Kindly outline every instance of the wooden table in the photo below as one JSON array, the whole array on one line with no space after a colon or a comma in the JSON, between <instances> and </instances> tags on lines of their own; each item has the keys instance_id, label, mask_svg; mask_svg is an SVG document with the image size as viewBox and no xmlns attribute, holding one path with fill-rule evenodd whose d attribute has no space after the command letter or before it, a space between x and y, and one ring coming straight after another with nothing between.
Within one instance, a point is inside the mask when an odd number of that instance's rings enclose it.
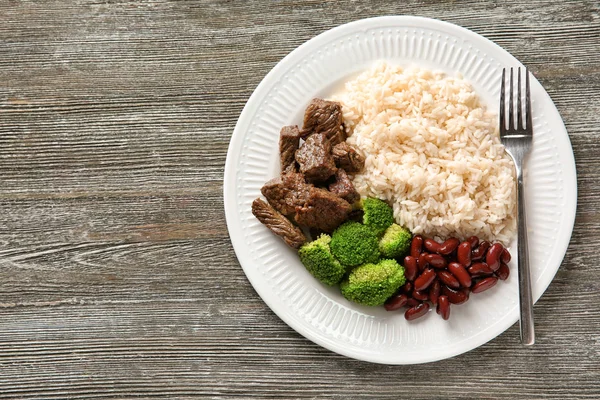
<instances>
[{"instance_id":1,"label":"wooden table","mask_svg":"<svg viewBox=\"0 0 600 400\"><path fill-rule=\"evenodd\" d=\"M360 398L600 398L600 294L598 255L600 236L600 12L598 1L421 1L410 4L396 1L293 1L6 1L0 7L0 398L92 398L163 397ZM300 336L273 314L252 289L236 259L226 229L222 199L223 168L230 136L243 105L262 78L283 56L308 39L334 26L361 18L388 14L409 14L438 18L467 27L498 43L531 68L552 97L565 120L575 155L578 173L578 211L571 244L557 276L536 307L538 344L528 349L519 345L517 325L486 345L459 357L427 365L386 367L357 361L329 352Z\"/></svg>"}]
</instances>

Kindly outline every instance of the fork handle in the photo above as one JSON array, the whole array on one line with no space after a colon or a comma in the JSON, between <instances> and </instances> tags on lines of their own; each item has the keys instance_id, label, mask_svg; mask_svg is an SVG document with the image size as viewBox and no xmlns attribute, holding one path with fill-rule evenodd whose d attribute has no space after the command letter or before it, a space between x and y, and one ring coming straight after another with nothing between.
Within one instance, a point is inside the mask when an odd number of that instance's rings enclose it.
<instances>
[{"instance_id":1,"label":"fork handle","mask_svg":"<svg viewBox=\"0 0 600 400\"><path fill-rule=\"evenodd\" d=\"M527 227L526 220L525 204L522 172L517 175L517 206L518 240L517 244L518 252L518 270L519 292L520 314L520 332L521 342L526 345L533 345L535 341L532 292L531 283L531 275L529 263L528 252Z\"/></svg>"}]
</instances>

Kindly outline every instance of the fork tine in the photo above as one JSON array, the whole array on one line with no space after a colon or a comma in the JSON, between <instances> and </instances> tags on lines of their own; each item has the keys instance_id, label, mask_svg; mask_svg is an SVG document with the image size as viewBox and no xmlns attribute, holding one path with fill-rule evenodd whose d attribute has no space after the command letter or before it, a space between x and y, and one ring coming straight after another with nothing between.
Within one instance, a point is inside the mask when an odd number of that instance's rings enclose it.
<instances>
[{"instance_id":1,"label":"fork tine","mask_svg":"<svg viewBox=\"0 0 600 400\"><path fill-rule=\"evenodd\" d=\"M521 80L520 67L518 67L517 89L517 128L518 130L522 130L524 129L523 125L522 114L521 90Z\"/></svg>"},{"instance_id":2,"label":"fork tine","mask_svg":"<svg viewBox=\"0 0 600 400\"><path fill-rule=\"evenodd\" d=\"M533 133L532 122L531 102L530 91L530 85L529 72L527 68L526 70L526 123L526 127L527 133L531 134Z\"/></svg>"},{"instance_id":3,"label":"fork tine","mask_svg":"<svg viewBox=\"0 0 600 400\"><path fill-rule=\"evenodd\" d=\"M514 127L514 116L513 105L514 101L513 86L513 69L511 66L510 73L510 88L509 92L510 96L509 99L509 110L508 114L509 122L508 129L513 131Z\"/></svg>"},{"instance_id":4,"label":"fork tine","mask_svg":"<svg viewBox=\"0 0 600 400\"><path fill-rule=\"evenodd\" d=\"M505 134L506 130L505 113L505 78L506 68L503 68L500 95L500 105L499 118L500 134L501 136Z\"/></svg>"}]
</instances>

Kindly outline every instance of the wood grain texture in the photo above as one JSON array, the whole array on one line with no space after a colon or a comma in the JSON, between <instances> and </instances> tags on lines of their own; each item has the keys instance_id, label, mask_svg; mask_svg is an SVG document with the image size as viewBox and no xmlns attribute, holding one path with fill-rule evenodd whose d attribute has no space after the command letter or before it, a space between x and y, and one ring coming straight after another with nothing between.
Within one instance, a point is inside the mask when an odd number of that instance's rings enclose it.
<instances>
[{"instance_id":1,"label":"wood grain texture","mask_svg":"<svg viewBox=\"0 0 600 400\"><path fill-rule=\"evenodd\" d=\"M600 7L598 1L454 1L424 0L416 2L294 1L6 1L0 7L0 398L248 398L489 398L600 399L600 288L597 265L600 242L600 55ZM390 14L408 14L438 18L470 28L501 45L531 68L554 100L565 121L572 143L578 171L578 210L571 245L555 279L536 307L538 343L530 349L519 346L517 326L472 352L434 364L400 367L368 364L338 356L306 340L278 319L255 293L238 264L228 238L222 204L223 167L230 135L244 104L260 80L281 58L309 38L340 24L362 18Z\"/></svg>"}]
</instances>

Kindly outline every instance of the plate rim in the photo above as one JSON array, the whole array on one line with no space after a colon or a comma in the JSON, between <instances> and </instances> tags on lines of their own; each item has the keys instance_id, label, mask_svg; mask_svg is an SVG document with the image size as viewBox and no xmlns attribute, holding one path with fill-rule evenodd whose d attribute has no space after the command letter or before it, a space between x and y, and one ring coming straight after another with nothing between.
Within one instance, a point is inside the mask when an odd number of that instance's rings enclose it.
<instances>
[{"instance_id":1,"label":"plate rim","mask_svg":"<svg viewBox=\"0 0 600 400\"><path fill-rule=\"evenodd\" d=\"M288 310L285 305L279 305L273 301L266 285L259 277L254 275L255 266L250 262L241 262L245 255L243 239L234 225L238 221L233 194L236 188L235 179L226 179L235 175L233 154L241 147L241 140L247 121L259 107L257 100L267 90L271 80L285 67L289 60L308 46L345 31L359 30L363 27L370 27L375 23L395 24L401 27L409 26L446 28L456 32L456 35L467 40L483 41L522 65L514 56L497 44L483 36L468 29L452 23L432 18L402 15L388 15L357 20L331 28L313 37L292 50L269 71L257 86L247 101L236 123L227 152L223 182L224 207L227 227L235 254L246 276L259 296L277 316L298 333L317 344L339 354L359 360L390 365L427 363L453 357L479 347L503 333L518 320L518 313L509 312L506 317L489 326L481 332L494 328L494 334L489 337L479 334L474 338L469 338L473 344L466 349L456 346L441 354L431 354L418 360L390 360L368 349L363 352L354 348L346 350L344 343L325 337L316 330L306 328L298 316ZM556 106L543 86L532 76L532 81L540 85L543 93L552 106L560 123L551 130L557 132L556 139L564 145L568 144L572 163L568 165L562 164L563 170L572 176L573 180L565 180L565 193L572 193L573 207L568 209L564 216L565 225L570 228L566 239L557 241L562 259L552 273L548 273L539 277L534 288L534 302L540 298L554 278L566 253L573 230L577 205L577 187L575 161L569 136L561 116Z\"/></svg>"}]
</instances>

